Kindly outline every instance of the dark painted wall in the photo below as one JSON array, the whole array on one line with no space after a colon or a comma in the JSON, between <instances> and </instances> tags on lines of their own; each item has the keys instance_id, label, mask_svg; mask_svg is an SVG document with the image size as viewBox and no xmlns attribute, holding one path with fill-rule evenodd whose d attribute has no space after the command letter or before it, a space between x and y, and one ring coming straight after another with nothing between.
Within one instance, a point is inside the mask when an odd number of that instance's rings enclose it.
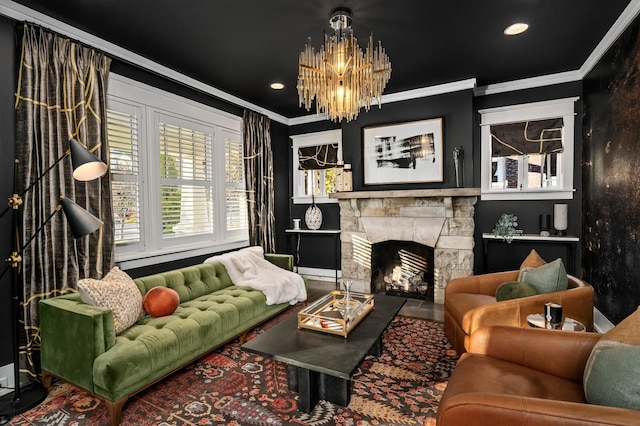
<instances>
[{"instance_id":1,"label":"dark painted wall","mask_svg":"<svg viewBox=\"0 0 640 426\"><path fill-rule=\"evenodd\" d=\"M341 128L343 141L343 160L352 165L354 191L371 190L442 188L455 187L455 175L453 165L453 146L463 147L467 158L465 162L465 175L467 179L467 187L473 186L471 181L473 168L471 157L473 150L472 140L473 116L473 94L470 89L462 91L401 102L385 104L381 109L374 105L369 112L362 111L357 119L348 123L318 122L290 127L290 135L295 135ZM444 182L436 183L386 185L363 185L362 148L362 132L364 127L398 123L432 118L443 118L444 158ZM300 248L300 266L333 269L335 260L334 255L335 251L333 238L325 236L306 236L302 237ZM339 229L340 224L338 204L320 204L323 215L322 229ZM309 204L291 204L290 219L303 217Z\"/></svg>"},{"instance_id":2,"label":"dark painted wall","mask_svg":"<svg viewBox=\"0 0 640 426\"><path fill-rule=\"evenodd\" d=\"M527 233L539 233L539 214L550 214L553 219L553 204L558 203L567 203L569 208L568 235L581 236L581 201L582 193L581 164L582 117L581 113L582 103L580 99L576 104L574 144L574 187L575 191L573 200L491 201L479 201L476 205L475 228L475 273L482 273L484 261L482 233L491 232L502 213L514 213L518 218L518 228ZM496 107L580 96L582 91L581 81L493 95L474 98L474 108L476 112L476 123L480 122L479 110ZM528 244L516 243L508 244L490 243L488 261L489 271L517 269L530 250L534 247L547 261L562 257L564 262L568 267L567 246L548 243L538 243ZM474 145L479 148L474 151L473 161L474 165L473 174L476 186L480 186L481 171L480 166L481 160L480 145L481 141L479 125L474 125ZM580 265L580 248L575 250L574 265ZM581 276L579 267L577 271L567 271Z\"/></svg>"},{"instance_id":3,"label":"dark painted wall","mask_svg":"<svg viewBox=\"0 0 640 426\"><path fill-rule=\"evenodd\" d=\"M638 76L640 69L640 18L636 20L584 79L584 166L583 170L584 190L583 264L586 279L593 284L596 292L596 305L612 322L617 323L636 309L640 303L640 190L640 83Z\"/></svg>"},{"instance_id":4,"label":"dark painted wall","mask_svg":"<svg viewBox=\"0 0 640 426\"><path fill-rule=\"evenodd\" d=\"M455 174L453 164L453 148L462 146L465 152L465 172L468 181L465 186L470 187L474 186L471 180L473 164L470 160L473 150L473 94L471 89L462 91L383 105L381 109L374 107L367 113L361 113L358 119L343 126L343 155L346 163L352 163L354 191L369 190L452 188L455 187ZM413 121L432 118L443 118L443 134L444 156L443 160L444 182L436 183L379 185L363 185L362 146L362 131L364 127Z\"/></svg>"},{"instance_id":5,"label":"dark painted wall","mask_svg":"<svg viewBox=\"0 0 640 426\"><path fill-rule=\"evenodd\" d=\"M0 206L3 212L7 207L6 201L12 193L12 175L15 150L14 101L15 85L15 43L13 21L0 16L0 77L0 149L2 153L0 157L0 200L5 200ZM0 366L13 362L12 345L6 342L12 342L11 323L11 294L12 284L11 273L9 270L0 281L0 324L4 324L0 329ZM0 220L0 253L1 259L7 258L11 252L11 235L12 231L11 220L11 213L7 213ZM0 271L4 271L7 265L4 261L0 265Z\"/></svg>"},{"instance_id":6,"label":"dark painted wall","mask_svg":"<svg viewBox=\"0 0 640 426\"><path fill-rule=\"evenodd\" d=\"M335 269L335 245L332 236L326 236L303 235L300 242L299 251L299 266L326 269ZM337 129L341 128L341 124L328 121L321 121L289 127L289 136ZM339 208L337 203L318 204L323 216L322 229L339 229ZM310 204L294 204L290 197L288 203L290 209L286 228L292 228L292 218L300 218L304 228L304 215ZM289 138L287 145L288 149L288 173L290 177L288 197L293 196L293 184L291 175L293 164L293 152L291 148L292 143ZM295 235L288 235L287 245L283 246L286 252L294 253L296 244Z\"/></svg>"},{"instance_id":7,"label":"dark painted wall","mask_svg":"<svg viewBox=\"0 0 640 426\"><path fill-rule=\"evenodd\" d=\"M341 124L343 132L343 155L345 162L352 164L354 191L429 188L455 188L455 175L453 165L453 148L461 146L465 149L465 187L480 188L480 165L481 161L479 115L477 110L487 108L570 97L581 96L582 83L577 82L474 98L471 90L463 91L384 105L381 109L374 107L367 113L362 112L356 121ZM439 183L389 185L363 185L362 156L362 128L369 126L432 118L444 117L444 182ZM552 214L554 203L567 203L569 207L569 223L568 234L580 237L581 227L581 100L576 105L574 179L575 194L573 200L543 201L478 201L476 205L475 258L475 273L485 272L482 233L491 232L501 213L512 213L518 216L520 229L527 233L539 233L538 222L540 214ZM488 267L491 271L517 269L530 250L534 248L546 259L552 260L560 256L568 267L572 262L577 268L568 272L580 275L580 247L574 247L573 260L569 260L568 246L548 243L522 244L506 244L492 243L489 248ZM308 242L301 244L300 266L333 269L333 244L331 240L307 237ZM323 228L333 228L339 225L339 209L337 205L322 204ZM332 129L339 125L328 122L323 122L291 127L291 135ZM291 218L303 216L308 205L292 205Z\"/></svg>"}]
</instances>

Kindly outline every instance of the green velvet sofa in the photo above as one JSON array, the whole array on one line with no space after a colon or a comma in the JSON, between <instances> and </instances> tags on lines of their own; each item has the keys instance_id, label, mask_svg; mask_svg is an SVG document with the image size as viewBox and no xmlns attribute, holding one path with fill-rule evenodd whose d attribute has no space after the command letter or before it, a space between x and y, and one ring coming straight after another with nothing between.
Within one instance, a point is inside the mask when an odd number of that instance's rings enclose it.
<instances>
[{"instance_id":1,"label":"green velvet sofa","mask_svg":"<svg viewBox=\"0 0 640 426\"><path fill-rule=\"evenodd\" d=\"M52 377L56 377L81 388L102 399L109 408L112 425L120 424L123 407L129 397L234 338L239 337L243 340L247 332L257 325L288 308L288 303L268 306L263 292L233 284L223 264L217 262L198 265L140 278L134 280L143 296L154 286L165 286L174 289L180 297L180 304L173 314L157 318L147 315L120 334L115 335L112 311L83 303L78 292L40 301L41 352L43 386L50 387ZM292 256L279 254L264 254L267 260L288 270L293 270Z\"/></svg>"}]
</instances>

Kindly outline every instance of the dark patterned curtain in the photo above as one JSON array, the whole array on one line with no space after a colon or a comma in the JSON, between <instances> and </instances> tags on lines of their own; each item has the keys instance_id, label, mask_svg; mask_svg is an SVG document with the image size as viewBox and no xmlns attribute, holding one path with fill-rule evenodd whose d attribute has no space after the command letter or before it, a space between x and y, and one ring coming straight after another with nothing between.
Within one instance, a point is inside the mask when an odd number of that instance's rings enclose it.
<instances>
[{"instance_id":1,"label":"dark patterned curtain","mask_svg":"<svg viewBox=\"0 0 640 426\"><path fill-rule=\"evenodd\" d=\"M47 173L47 169L69 150L69 138L75 138L108 164L106 109L107 80L111 61L104 54L33 25L25 24L22 30L22 47L16 94L16 156L20 163L18 184L20 191L45 174L24 196L22 230L23 242L36 235L23 253L23 303L24 334L21 338L20 361L23 380L28 375L36 377L40 370L38 302L42 299L74 291L78 280L87 277L99 278L112 267L114 246L109 174L90 182L73 181L70 157L66 158ZM58 204L60 195L69 198L103 221L105 225L98 231L77 240L72 237L63 213L57 213L42 231L37 231Z\"/></svg>"},{"instance_id":2,"label":"dark patterned curtain","mask_svg":"<svg viewBox=\"0 0 640 426\"><path fill-rule=\"evenodd\" d=\"M270 118L249 110L245 110L243 117L244 157L248 209L249 237L250 244L262 246L265 253L275 253L275 234L273 161L270 133Z\"/></svg>"}]
</instances>

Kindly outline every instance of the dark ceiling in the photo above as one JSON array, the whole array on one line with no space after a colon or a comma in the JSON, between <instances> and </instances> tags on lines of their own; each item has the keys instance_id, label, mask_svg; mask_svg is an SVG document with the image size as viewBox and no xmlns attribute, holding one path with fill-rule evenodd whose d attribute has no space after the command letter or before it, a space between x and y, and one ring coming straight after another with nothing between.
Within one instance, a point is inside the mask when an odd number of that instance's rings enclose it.
<instances>
[{"instance_id":1,"label":"dark ceiling","mask_svg":"<svg viewBox=\"0 0 640 426\"><path fill-rule=\"evenodd\" d=\"M289 118L309 114L298 105L296 85L298 55L310 36L314 46L319 47L325 30L331 32L328 21L331 10L341 6L352 8L354 33L362 48L372 30L376 43L379 39L391 60L393 71L385 92L387 94L475 77L479 86L579 69L628 4L630 0L453 0L439 1L413 0L79 0L16 0L21 4L48 15L230 94ZM517 21L527 22L531 27L524 34L512 37L503 36L503 28ZM275 91L268 87L274 81L285 83L285 90Z\"/></svg>"}]
</instances>

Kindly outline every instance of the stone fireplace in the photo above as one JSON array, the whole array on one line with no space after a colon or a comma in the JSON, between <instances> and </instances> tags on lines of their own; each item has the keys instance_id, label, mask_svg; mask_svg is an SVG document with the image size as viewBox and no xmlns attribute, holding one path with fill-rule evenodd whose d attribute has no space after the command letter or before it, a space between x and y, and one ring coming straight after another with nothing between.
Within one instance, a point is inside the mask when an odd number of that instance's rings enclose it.
<instances>
[{"instance_id":1,"label":"stone fireplace","mask_svg":"<svg viewBox=\"0 0 640 426\"><path fill-rule=\"evenodd\" d=\"M480 191L476 188L375 191L342 192L330 196L339 200L340 209L341 247L341 263L342 277L353 281L353 291L374 292L372 277L372 246L376 243L391 241L413 242L433 248L433 298L436 303L444 303L444 289L449 279L472 275L474 263L473 249L474 245L474 206Z\"/></svg>"}]
</instances>

